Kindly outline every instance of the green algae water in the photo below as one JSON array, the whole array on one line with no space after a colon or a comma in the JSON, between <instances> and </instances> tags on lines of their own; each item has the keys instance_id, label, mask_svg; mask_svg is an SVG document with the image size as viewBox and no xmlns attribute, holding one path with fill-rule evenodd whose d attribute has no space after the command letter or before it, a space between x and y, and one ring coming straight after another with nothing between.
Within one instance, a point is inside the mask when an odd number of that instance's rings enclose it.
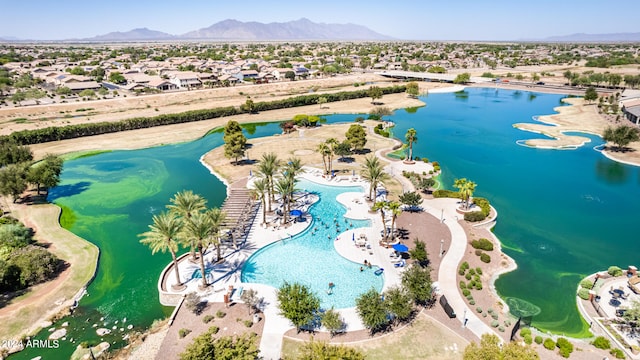
<instances>
[{"instance_id":1,"label":"green algae water","mask_svg":"<svg viewBox=\"0 0 640 360\"><path fill-rule=\"evenodd\" d=\"M623 267L636 264L640 243L635 240L639 224L634 219L640 199L640 168L613 162L593 149L604 142L597 136L581 134L590 138L591 142L575 150L559 150L537 149L518 145L519 140L545 137L513 128L514 123L535 122L535 116L553 113L553 108L561 105L562 95L545 94L487 88L472 88L460 93L431 94L423 99L428 105L412 115L400 110L393 118L397 125L393 133L402 138L409 127L416 128L419 140L414 146L414 155L439 161L443 169L442 182L451 189L454 178L469 178L478 184L475 195L488 198L500 214L494 232L503 244L504 251L517 262L518 270L501 276L496 282L496 289L515 315L532 316L533 325L541 329L571 336L585 336L588 328L577 311L575 291L582 276L616 265Z\"/></svg>"}]
</instances>

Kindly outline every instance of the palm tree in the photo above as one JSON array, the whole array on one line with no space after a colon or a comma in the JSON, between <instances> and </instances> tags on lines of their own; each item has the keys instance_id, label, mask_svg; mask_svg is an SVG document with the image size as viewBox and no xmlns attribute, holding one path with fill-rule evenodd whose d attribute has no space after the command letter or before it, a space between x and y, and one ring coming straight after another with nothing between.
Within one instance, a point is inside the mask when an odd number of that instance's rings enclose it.
<instances>
[{"instance_id":1,"label":"palm tree","mask_svg":"<svg viewBox=\"0 0 640 360\"><path fill-rule=\"evenodd\" d=\"M216 247L217 255L216 261L221 261L221 248L220 231L222 225L226 219L226 212L225 212L218 208L212 208L205 213L211 222L211 230L212 242ZM235 237L232 236L233 247L237 249L237 245L235 242Z\"/></svg>"},{"instance_id":2,"label":"palm tree","mask_svg":"<svg viewBox=\"0 0 640 360\"><path fill-rule=\"evenodd\" d=\"M334 150L336 145L340 143L334 138L330 138L326 140L326 142L329 148L329 150L327 153L329 174L333 174L332 169L333 171L332 166L333 156L335 152Z\"/></svg>"},{"instance_id":3,"label":"palm tree","mask_svg":"<svg viewBox=\"0 0 640 360\"><path fill-rule=\"evenodd\" d=\"M262 224L264 225L266 222L266 197L268 196L267 189L267 182L265 178L261 178L253 181L251 192L255 198L261 200L262 208Z\"/></svg>"},{"instance_id":4,"label":"palm tree","mask_svg":"<svg viewBox=\"0 0 640 360\"><path fill-rule=\"evenodd\" d=\"M185 224L184 231L185 235L186 235L193 240L198 251L200 253L199 262L202 278L202 286L203 288L208 286L204 261L205 252L210 242L212 233L212 223L210 218L204 213L198 212L193 214L190 221Z\"/></svg>"},{"instance_id":5,"label":"palm tree","mask_svg":"<svg viewBox=\"0 0 640 360\"><path fill-rule=\"evenodd\" d=\"M289 158L287 163L284 168L284 171L285 175L294 179L300 174L304 173L305 170L301 167L303 166L300 158L294 157L290 157L292 158Z\"/></svg>"},{"instance_id":6,"label":"palm tree","mask_svg":"<svg viewBox=\"0 0 640 360\"><path fill-rule=\"evenodd\" d=\"M275 153L264 153L262 157L258 166L258 174L267 180L268 204L268 211L271 212L273 207L271 205L274 200L274 184L273 177L276 173L280 165L280 161Z\"/></svg>"},{"instance_id":7,"label":"palm tree","mask_svg":"<svg viewBox=\"0 0 640 360\"><path fill-rule=\"evenodd\" d=\"M405 135L405 139L408 143L409 147L409 151L408 158L407 160L411 161L413 158L413 154L412 149L413 143L417 142L418 140L417 136L417 132L414 128L410 128Z\"/></svg>"},{"instance_id":8,"label":"palm tree","mask_svg":"<svg viewBox=\"0 0 640 360\"><path fill-rule=\"evenodd\" d=\"M327 156L331 151L330 147L325 143L324 142L317 145L316 151L320 153L322 156L324 171L325 174L328 174L328 171Z\"/></svg>"},{"instance_id":9,"label":"palm tree","mask_svg":"<svg viewBox=\"0 0 640 360\"><path fill-rule=\"evenodd\" d=\"M460 179L454 179L454 187L458 188L460 194L463 201L464 207L465 209L469 209L470 205L469 201L475 190L477 184L472 181L468 180L465 177Z\"/></svg>"},{"instance_id":10,"label":"palm tree","mask_svg":"<svg viewBox=\"0 0 640 360\"><path fill-rule=\"evenodd\" d=\"M170 211L182 217L185 223L189 223L194 214L206 209L206 200L199 195L195 194L189 190L183 190L183 191L176 193L172 199L170 199L171 205L166 206ZM193 239L190 239L190 244L191 260L196 261L195 243Z\"/></svg>"},{"instance_id":11,"label":"palm tree","mask_svg":"<svg viewBox=\"0 0 640 360\"><path fill-rule=\"evenodd\" d=\"M384 211L387 207L387 202L383 201L377 201L379 202L375 202L372 208L373 211L379 211L381 216L383 228L383 239L387 239L387 228L385 222L385 215Z\"/></svg>"},{"instance_id":12,"label":"palm tree","mask_svg":"<svg viewBox=\"0 0 640 360\"><path fill-rule=\"evenodd\" d=\"M153 216L153 224L149 226L150 231L137 235L141 238L140 243L150 246L153 255L159 251L164 252L169 251L171 254L177 283L173 286L175 290L183 287L178 270L178 264L176 256L177 251L182 229L182 223L176 214L171 212L164 212Z\"/></svg>"},{"instance_id":13,"label":"palm tree","mask_svg":"<svg viewBox=\"0 0 640 360\"><path fill-rule=\"evenodd\" d=\"M370 183L369 196L370 201L374 201L377 196L377 189L378 185L390 179L390 176L384 172L383 166L380 162L378 158L373 155L365 158L365 163L363 167L362 177Z\"/></svg>"},{"instance_id":14,"label":"palm tree","mask_svg":"<svg viewBox=\"0 0 640 360\"><path fill-rule=\"evenodd\" d=\"M401 203L400 203L396 201L392 201L387 204L387 208L391 213L392 219L390 233L390 238L394 239L394 235L395 223L397 218L402 212Z\"/></svg>"},{"instance_id":15,"label":"palm tree","mask_svg":"<svg viewBox=\"0 0 640 360\"><path fill-rule=\"evenodd\" d=\"M287 177L282 177L276 182L275 187L276 192L281 196L283 203L283 222L285 225L288 221L288 219L290 208L290 203L293 192L295 192L295 179Z\"/></svg>"}]
</instances>

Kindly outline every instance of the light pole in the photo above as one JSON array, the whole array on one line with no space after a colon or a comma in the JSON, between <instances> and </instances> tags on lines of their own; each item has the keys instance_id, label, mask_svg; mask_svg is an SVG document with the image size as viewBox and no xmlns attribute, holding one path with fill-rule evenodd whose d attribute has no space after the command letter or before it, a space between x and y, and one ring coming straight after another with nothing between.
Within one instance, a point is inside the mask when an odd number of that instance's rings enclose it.
<instances>
[{"instance_id":1,"label":"light pole","mask_svg":"<svg viewBox=\"0 0 640 360\"><path fill-rule=\"evenodd\" d=\"M440 247L439 257L442 257L443 255L443 248L444 240L442 239L441 238Z\"/></svg>"},{"instance_id":2,"label":"light pole","mask_svg":"<svg viewBox=\"0 0 640 360\"><path fill-rule=\"evenodd\" d=\"M465 307L463 314L463 328L466 327L467 321L466 315L467 311L467 310Z\"/></svg>"},{"instance_id":3,"label":"light pole","mask_svg":"<svg viewBox=\"0 0 640 360\"><path fill-rule=\"evenodd\" d=\"M441 223L443 223L444 220L443 215L444 209L441 209L441 221L440 219Z\"/></svg>"}]
</instances>

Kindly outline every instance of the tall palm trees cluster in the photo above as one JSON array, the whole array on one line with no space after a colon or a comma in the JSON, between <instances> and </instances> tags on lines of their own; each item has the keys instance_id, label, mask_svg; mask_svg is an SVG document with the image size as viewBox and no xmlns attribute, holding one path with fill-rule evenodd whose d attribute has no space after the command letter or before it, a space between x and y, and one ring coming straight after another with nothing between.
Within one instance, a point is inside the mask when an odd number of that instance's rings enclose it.
<instances>
[{"instance_id":1,"label":"tall palm trees cluster","mask_svg":"<svg viewBox=\"0 0 640 360\"><path fill-rule=\"evenodd\" d=\"M282 222L284 224L288 222L291 209L291 203L295 201L294 194L297 190L295 187L297 181L296 177L304 172L303 166L301 160L295 157L289 158L285 164L279 159L275 153L265 153L262 156L258 165L257 174L258 178L252 183L252 192L254 196L262 202L262 224L266 224L266 214L273 211L273 204L277 194L282 202L282 211L283 215Z\"/></svg>"},{"instance_id":2,"label":"tall palm trees cluster","mask_svg":"<svg viewBox=\"0 0 640 360\"><path fill-rule=\"evenodd\" d=\"M465 178L459 179L454 179L454 187L458 188L461 198L463 202L464 209L470 209L470 200L477 185L476 183Z\"/></svg>"},{"instance_id":3,"label":"tall palm trees cluster","mask_svg":"<svg viewBox=\"0 0 640 360\"><path fill-rule=\"evenodd\" d=\"M362 170L361 174L362 178L366 180L370 183L369 194L368 198L374 202L377 196L377 190L378 186L391 178L390 175L385 172L383 164L380 161L374 154L365 158L365 162L362 166Z\"/></svg>"},{"instance_id":4,"label":"tall palm trees cluster","mask_svg":"<svg viewBox=\"0 0 640 360\"><path fill-rule=\"evenodd\" d=\"M373 204L372 210L376 211L380 213L383 225L383 240L393 240L395 237L395 223L398 217L402 212L401 203L397 201L378 201ZM391 225L388 232L387 227L385 222L386 218L386 212L391 216Z\"/></svg>"},{"instance_id":5,"label":"tall palm trees cluster","mask_svg":"<svg viewBox=\"0 0 640 360\"><path fill-rule=\"evenodd\" d=\"M163 253L169 251L171 255L176 277L176 283L173 288L177 290L184 288L178 269L177 254L181 246L190 248L190 261L198 261L202 278L202 287L208 286L204 257L209 246L214 245L217 251L217 261L221 260L221 243L220 230L226 216L224 212L218 208L207 209L205 199L191 191L184 190L177 193L170 200L167 210L153 216L152 223L148 231L139 235L141 243L149 246L154 254L159 251Z\"/></svg>"},{"instance_id":6,"label":"tall palm trees cluster","mask_svg":"<svg viewBox=\"0 0 640 360\"><path fill-rule=\"evenodd\" d=\"M325 142L321 143L317 146L316 151L322 155L323 164L324 170L325 175L332 174L333 168L332 169L333 161L333 157L335 154L335 149L339 142L334 138L328 138Z\"/></svg>"}]
</instances>

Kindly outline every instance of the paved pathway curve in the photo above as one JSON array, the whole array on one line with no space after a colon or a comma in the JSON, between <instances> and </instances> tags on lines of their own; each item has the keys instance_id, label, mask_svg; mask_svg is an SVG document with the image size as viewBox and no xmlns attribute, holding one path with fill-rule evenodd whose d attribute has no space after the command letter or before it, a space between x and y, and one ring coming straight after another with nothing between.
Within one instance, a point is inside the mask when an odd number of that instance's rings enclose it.
<instances>
[{"instance_id":1,"label":"paved pathway curve","mask_svg":"<svg viewBox=\"0 0 640 360\"><path fill-rule=\"evenodd\" d=\"M442 295L445 295L449 303L456 313L462 327L466 317L467 321L466 326L479 338L486 333L493 334L501 338L493 329L476 316L475 310L469 307L459 292L456 276L458 267L464 255L468 241L465 231L458 222L459 215L456 211L457 205L457 199L445 198L438 198L423 202L423 207L426 212L435 217L442 219L444 224L448 227L451 233L451 244L441 261L438 273L438 281ZM413 169L416 173L428 172L433 169L429 163L417 162L412 165L408 165L399 160L390 160L382 155L384 150L379 150L374 154L388 164L385 168L386 172L390 174L402 184L403 191L411 191L415 189L410 181L402 176L402 171Z\"/></svg>"}]
</instances>

